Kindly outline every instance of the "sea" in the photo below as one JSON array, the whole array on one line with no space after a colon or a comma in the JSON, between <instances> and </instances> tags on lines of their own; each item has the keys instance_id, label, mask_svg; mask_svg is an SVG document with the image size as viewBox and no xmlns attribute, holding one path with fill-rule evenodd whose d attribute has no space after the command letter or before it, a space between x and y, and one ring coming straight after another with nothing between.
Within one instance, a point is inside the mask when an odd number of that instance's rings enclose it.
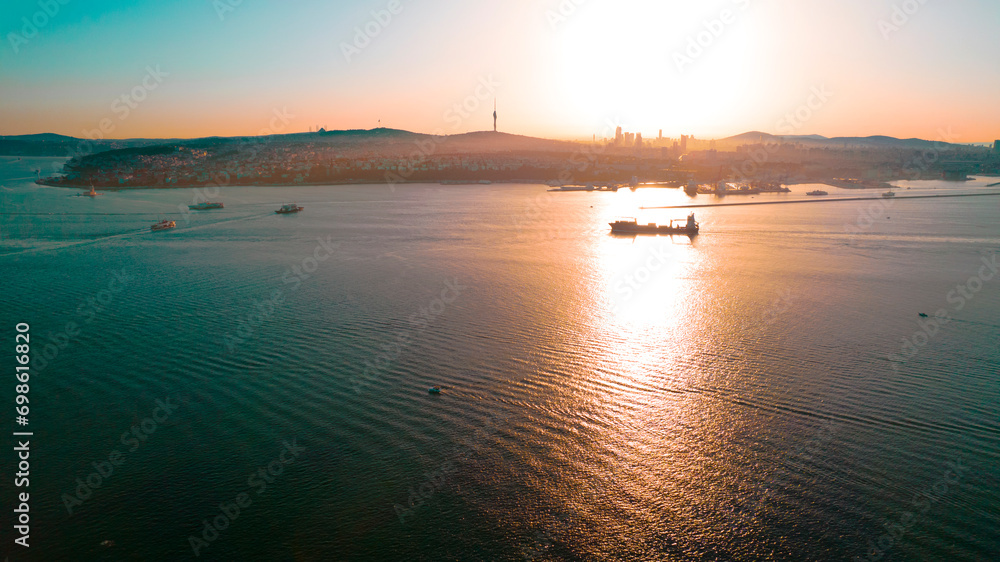
<instances>
[{"instance_id":1,"label":"sea","mask_svg":"<svg viewBox=\"0 0 1000 562\"><path fill-rule=\"evenodd\" d=\"M828 197L806 197L816 185L794 185L791 193L719 197L666 188L558 193L534 184L258 186L102 191L98 198L34 184L35 170L51 174L65 159L2 157L0 161L0 255L4 425L1 552L12 560L637 560L706 561L812 560L987 561L1000 554L1000 196L906 198L1000 191L984 176L965 182L903 181L889 200L878 190L827 189ZM622 216L662 224L694 212L702 230L698 236L612 236L608 223ZM28 388L16 380L18 333L30 337ZM186 206L203 200L224 201L225 209L188 212ZM288 202L304 207L297 215L273 213ZM161 218L177 222L171 230L150 231ZM809 204L728 205L803 200Z\"/></svg>"}]
</instances>

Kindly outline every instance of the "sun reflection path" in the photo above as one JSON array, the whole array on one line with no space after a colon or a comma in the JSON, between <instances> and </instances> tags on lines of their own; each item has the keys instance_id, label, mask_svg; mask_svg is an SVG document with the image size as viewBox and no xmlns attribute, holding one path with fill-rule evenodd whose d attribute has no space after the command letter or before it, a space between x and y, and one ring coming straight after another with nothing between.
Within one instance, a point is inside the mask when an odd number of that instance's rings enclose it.
<instances>
[{"instance_id":1,"label":"sun reflection path","mask_svg":"<svg viewBox=\"0 0 1000 562\"><path fill-rule=\"evenodd\" d=\"M527 552L540 556L548 547L584 534L583 542L596 552L609 547L623 534L622 513L642 520L640 534L651 533L637 542L647 544L666 529L699 532L707 528L702 517L720 502L714 495L720 477L716 457L727 433L725 428L730 412L711 394L698 391L708 375L699 354L714 343L705 340L711 306L704 300L720 293L717 287L708 286L710 267L701 249L686 236L619 237L601 236L594 254L595 284L580 327L583 347L573 400L581 434L580 448L567 460L571 468L563 475L557 513L566 514L568 519L555 519Z\"/></svg>"},{"instance_id":2,"label":"sun reflection path","mask_svg":"<svg viewBox=\"0 0 1000 562\"><path fill-rule=\"evenodd\" d=\"M731 271L733 254L718 253L719 217L711 217L712 234L699 240L681 236L613 236L605 232L592 237L578 256L581 286L567 318L572 318L572 353L559 357L561 412L572 412L571 444L554 453L565 466L548 495L553 501L552 517L527 550L533 556L541 556L556 544L572 544L589 553L618 548L618 537L631 532L637 545L654 543L664 534L714 536L721 543L724 533L716 535L720 506L729 505L740 483L733 443L746 430L744 409L732 401L729 385L752 367L736 335L744 333L740 326L754 316L741 307L742 276ZM629 213L642 198L630 193L598 200L589 218L584 212L580 224L588 229ZM671 217L661 213L643 213L642 221L661 222ZM620 526L626 515L631 518L628 529Z\"/></svg>"},{"instance_id":3,"label":"sun reflection path","mask_svg":"<svg viewBox=\"0 0 1000 562\"><path fill-rule=\"evenodd\" d=\"M605 283L602 299L611 312L612 327L624 335L630 335L637 329L653 327L672 331L688 319L689 307L697 297L696 276L692 272L699 267L697 251L687 236L609 237L602 249L602 272Z\"/></svg>"}]
</instances>

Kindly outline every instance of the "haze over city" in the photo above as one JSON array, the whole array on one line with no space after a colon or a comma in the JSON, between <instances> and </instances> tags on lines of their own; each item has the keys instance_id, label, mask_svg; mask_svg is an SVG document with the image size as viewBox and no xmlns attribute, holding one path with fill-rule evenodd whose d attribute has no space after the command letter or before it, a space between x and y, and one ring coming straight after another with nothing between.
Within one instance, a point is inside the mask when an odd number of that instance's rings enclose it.
<instances>
[{"instance_id":1,"label":"haze over city","mask_svg":"<svg viewBox=\"0 0 1000 562\"><path fill-rule=\"evenodd\" d=\"M107 138L182 138L258 134L276 109L295 116L289 131L387 127L423 132L458 133L492 128L493 97L498 99L501 131L550 138L584 138L607 135L609 121L645 135L722 137L750 131L838 136L886 135L958 142L992 142L1000 125L995 98L1000 79L989 61L999 60L1000 5L990 0L804 2L789 0L732 0L705 2L530 0L475 2L444 0L429 7L404 1L333 3L314 1L286 4L225 0L198 2L6 2L0 9L6 48L0 50L0 135L49 132L82 137L106 117L115 123ZM821 103L811 96L815 90L830 93ZM940 139L949 129L956 137Z\"/></svg>"}]
</instances>

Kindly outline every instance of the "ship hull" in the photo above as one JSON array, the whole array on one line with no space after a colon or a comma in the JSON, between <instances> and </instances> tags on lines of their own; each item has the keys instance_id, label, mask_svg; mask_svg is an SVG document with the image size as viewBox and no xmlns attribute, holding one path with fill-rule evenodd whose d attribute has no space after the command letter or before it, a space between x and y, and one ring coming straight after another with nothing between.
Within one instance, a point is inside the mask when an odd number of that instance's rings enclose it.
<instances>
[{"instance_id":1,"label":"ship hull","mask_svg":"<svg viewBox=\"0 0 1000 562\"><path fill-rule=\"evenodd\" d=\"M611 232L615 234L664 234L669 235L673 234L686 235L696 235L699 231L698 227L693 228L664 226L634 225L621 225L613 223L609 223L611 227Z\"/></svg>"},{"instance_id":2,"label":"ship hull","mask_svg":"<svg viewBox=\"0 0 1000 562\"><path fill-rule=\"evenodd\" d=\"M151 231L159 231L168 230L176 227L176 223L172 221L170 222L162 223L158 223L151 226Z\"/></svg>"}]
</instances>

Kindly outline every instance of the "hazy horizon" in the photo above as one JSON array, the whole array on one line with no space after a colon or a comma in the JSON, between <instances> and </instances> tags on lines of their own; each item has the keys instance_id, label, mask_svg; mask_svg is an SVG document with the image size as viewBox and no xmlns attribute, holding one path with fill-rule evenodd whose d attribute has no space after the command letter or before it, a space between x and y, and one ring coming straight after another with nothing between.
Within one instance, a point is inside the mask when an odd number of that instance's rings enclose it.
<instances>
[{"instance_id":1,"label":"hazy horizon","mask_svg":"<svg viewBox=\"0 0 1000 562\"><path fill-rule=\"evenodd\" d=\"M319 126L332 130L390 128L419 132L453 134L492 129L493 99L497 99L500 132L563 140L611 136L614 124L645 136L722 138L754 130L777 135L878 136L986 144L1000 136L1000 116L991 95L1000 90L1000 76L987 66L1000 52L990 33L1000 24L1000 6L983 0L968 0L947 4L912 1L845 2L827 6L786 1L726 0L692 6L678 3L528 0L470 5L449 0L428 9L401 1L354 2L332 6L317 2L272 7L224 0L191 4L106 2L64 4L15 1L0 7L5 43L0 59L3 135L51 132L75 137L134 138L188 138L306 132Z\"/></svg>"},{"instance_id":2,"label":"hazy horizon","mask_svg":"<svg viewBox=\"0 0 1000 562\"><path fill-rule=\"evenodd\" d=\"M107 136L103 140L116 141L139 140L176 140L187 141L217 138L236 138L272 135L226 135L210 134L202 136L180 137L121 137ZM788 138L822 137L831 140L839 138L857 138L861 139L882 137L903 140L934 140L915 137L905 138L876 134L863 136L859 135L847 135L835 137L830 137L813 133L802 133L791 135L773 135L777 137ZM367 129L326 129L325 133L348 132L369 133L378 130L389 130L419 135L434 136L436 132L408 130L386 127ZM515 132L503 131L497 131L501 134L561 142L591 142L591 137L536 137ZM688 136L701 140L720 140L758 133L767 133L763 131L746 131L723 137L709 137L692 134ZM50 131L27 133L0 134L0 139L7 137L20 137L36 135L61 134ZM964 142L953 141L949 144L989 147L996 141ZM484 129L451 133L446 133L442 136L457 136L481 133L493 133L492 130ZM291 131L275 133L272 136L295 135L317 133L317 130L310 131ZM613 136L602 139L608 141L613 141ZM654 135L646 140L656 140ZM933 142L948 142L941 139ZM601 141L602 137L598 136L596 140ZM664 138L670 137L664 132ZM670 138L676 139L678 135Z\"/></svg>"},{"instance_id":3,"label":"hazy horizon","mask_svg":"<svg viewBox=\"0 0 1000 562\"><path fill-rule=\"evenodd\" d=\"M883 137L901 140L921 140L937 142L948 142L955 145L989 147L993 145L995 141L983 141L963 142L938 140L915 137L904 138L878 134L866 135L847 135L831 137L814 133L805 133L790 135L771 134L775 136L784 138L821 137L831 140L839 138L857 138L861 139ZM107 136L102 140L117 141L140 140L174 140L189 141L216 138L236 138L273 135L227 135L210 134L202 136L180 137L121 137ZM536 137L515 132L505 131L497 131L501 134L561 142L590 142L593 138L580 136L570 137ZM701 140L720 140L758 133L767 133L763 131L746 131L723 137L712 137L693 134L688 136ZM436 132L410 130L387 127L381 127L383 129L419 135L434 136ZM35 135L60 134L48 131L33 133L0 134L0 139L7 137L19 137ZM456 136L480 133L492 133L492 130L485 129L443 134L443 136ZM328 129L324 132L371 132L381 129L376 127L369 129ZM294 135L316 133L316 130L308 131L291 131L274 133L273 136ZM670 136L664 133L664 138L676 138L681 135ZM613 141L614 136L602 138L607 141ZM654 135L646 140L656 140ZM602 137L598 135L597 140L601 141Z\"/></svg>"}]
</instances>

